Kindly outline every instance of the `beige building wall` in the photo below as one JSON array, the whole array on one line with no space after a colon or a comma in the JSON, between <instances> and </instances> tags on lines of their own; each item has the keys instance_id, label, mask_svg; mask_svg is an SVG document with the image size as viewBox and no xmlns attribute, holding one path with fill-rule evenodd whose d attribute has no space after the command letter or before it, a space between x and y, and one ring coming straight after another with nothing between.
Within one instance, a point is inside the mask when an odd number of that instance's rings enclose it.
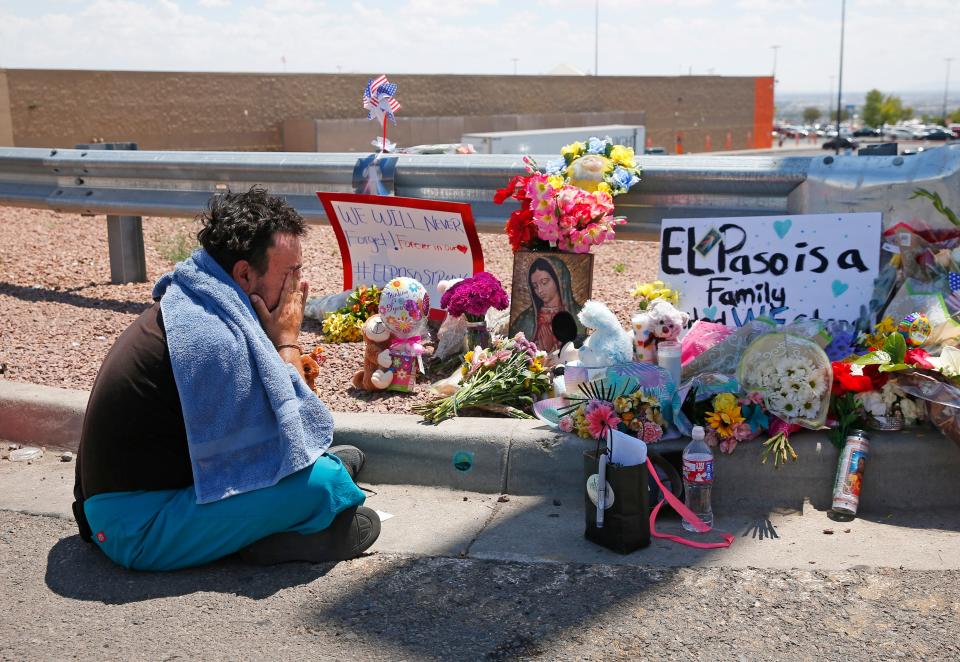
<instances>
[{"instance_id":1,"label":"beige building wall","mask_svg":"<svg viewBox=\"0 0 960 662\"><path fill-rule=\"evenodd\" d=\"M365 117L359 98L369 75L307 74L250 74L38 70L6 70L13 141L18 146L66 147L93 141L136 141L142 149L282 150L286 135L303 144L313 120L356 120ZM399 84L400 121L423 117L420 123L452 118L609 112L644 112L650 142L673 152L679 139L685 152L759 146L770 134L757 124L758 108L773 101L763 99L767 77L674 76L670 77L390 75L391 81ZM366 150L376 132L370 123L370 136L355 149ZM0 131L4 113L0 104Z\"/></svg>"},{"instance_id":2,"label":"beige building wall","mask_svg":"<svg viewBox=\"0 0 960 662\"><path fill-rule=\"evenodd\" d=\"M0 69L0 146L14 146L13 128L9 94L7 80L6 70Z\"/></svg>"}]
</instances>

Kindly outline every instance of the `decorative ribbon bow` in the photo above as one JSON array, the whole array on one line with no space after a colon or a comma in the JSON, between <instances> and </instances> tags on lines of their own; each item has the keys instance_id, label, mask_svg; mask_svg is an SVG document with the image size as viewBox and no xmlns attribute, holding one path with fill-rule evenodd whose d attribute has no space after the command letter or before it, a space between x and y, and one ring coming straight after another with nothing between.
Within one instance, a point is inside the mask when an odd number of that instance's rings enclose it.
<instances>
[{"instance_id":1,"label":"decorative ribbon bow","mask_svg":"<svg viewBox=\"0 0 960 662\"><path fill-rule=\"evenodd\" d=\"M389 83L386 75L381 75L376 78L369 80L363 94L363 107L368 110L368 119L376 119L378 123L384 122L386 117L396 126L396 121L394 115L401 107L400 103L395 99L397 84Z\"/></svg>"},{"instance_id":2,"label":"decorative ribbon bow","mask_svg":"<svg viewBox=\"0 0 960 662\"><path fill-rule=\"evenodd\" d=\"M410 351L415 355L420 356L425 352L423 345L419 343L422 339L422 336L418 335L405 338L397 338L392 341L389 346L390 350L397 350L398 353L403 353L402 349L405 345L409 345Z\"/></svg>"}]
</instances>

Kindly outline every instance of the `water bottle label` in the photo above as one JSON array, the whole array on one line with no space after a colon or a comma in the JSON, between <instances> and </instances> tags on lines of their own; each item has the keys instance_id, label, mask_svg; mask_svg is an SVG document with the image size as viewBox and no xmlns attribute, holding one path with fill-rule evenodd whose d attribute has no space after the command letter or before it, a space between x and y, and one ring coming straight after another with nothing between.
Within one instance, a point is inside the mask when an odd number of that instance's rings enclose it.
<instances>
[{"instance_id":1,"label":"water bottle label","mask_svg":"<svg viewBox=\"0 0 960 662\"><path fill-rule=\"evenodd\" d=\"M713 460L696 460L684 459L682 467L685 481L692 483L707 484L712 483L714 478L713 467Z\"/></svg>"}]
</instances>

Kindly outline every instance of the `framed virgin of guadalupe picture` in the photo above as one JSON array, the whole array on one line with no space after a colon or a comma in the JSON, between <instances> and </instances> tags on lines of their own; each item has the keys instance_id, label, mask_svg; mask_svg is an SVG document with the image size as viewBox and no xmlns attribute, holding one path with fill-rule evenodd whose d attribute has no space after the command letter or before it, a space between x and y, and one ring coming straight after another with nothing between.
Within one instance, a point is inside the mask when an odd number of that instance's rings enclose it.
<instances>
[{"instance_id":1,"label":"framed virgin of guadalupe picture","mask_svg":"<svg viewBox=\"0 0 960 662\"><path fill-rule=\"evenodd\" d=\"M541 349L550 352L560 349L560 343L554 332L554 318L561 312L568 313L575 322L578 340L587 334L577 318L583 304L592 296L593 255L588 253L541 252L517 251L514 256L509 332L511 336L521 331Z\"/></svg>"}]
</instances>

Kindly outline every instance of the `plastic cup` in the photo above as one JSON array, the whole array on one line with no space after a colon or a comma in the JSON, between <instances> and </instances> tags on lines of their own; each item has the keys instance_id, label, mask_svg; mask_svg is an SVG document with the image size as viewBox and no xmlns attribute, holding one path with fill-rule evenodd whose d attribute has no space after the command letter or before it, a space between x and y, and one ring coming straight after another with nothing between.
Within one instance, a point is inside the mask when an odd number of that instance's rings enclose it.
<instances>
[{"instance_id":1,"label":"plastic cup","mask_svg":"<svg viewBox=\"0 0 960 662\"><path fill-rule=\"evenodd\" d=\"M676 341L661 341L657 347L657 355L658 365L669 373L672 381L678 389L680 385L681 375L681 343Z\"/></svg>"}]
</instances>

